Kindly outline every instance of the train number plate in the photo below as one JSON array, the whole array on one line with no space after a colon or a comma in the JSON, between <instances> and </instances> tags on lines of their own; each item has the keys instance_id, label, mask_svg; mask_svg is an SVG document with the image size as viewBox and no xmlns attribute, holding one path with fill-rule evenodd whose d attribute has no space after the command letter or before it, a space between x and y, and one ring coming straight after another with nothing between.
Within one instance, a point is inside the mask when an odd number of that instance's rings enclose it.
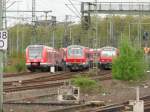
<instances>
[{"instance_id":1,"label":"train number plate","mask_svg":"<svg viewBox=\"0 0 150 112\"><path fill-rule=\"evenodd\" d=\"M36 66L39 64L37 63L31 63L31 65Z\"/></svg>"}]
</instances>

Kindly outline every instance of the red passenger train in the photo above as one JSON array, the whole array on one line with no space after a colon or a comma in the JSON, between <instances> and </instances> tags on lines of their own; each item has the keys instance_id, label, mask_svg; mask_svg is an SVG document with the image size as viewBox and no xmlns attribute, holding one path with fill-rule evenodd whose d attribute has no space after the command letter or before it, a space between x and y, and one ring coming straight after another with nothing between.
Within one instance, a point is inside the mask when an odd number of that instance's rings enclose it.
<instances>
[{"instance_id":1,"label":"red passenger train","mask_svg":"<svg viewBox=\"0 0 150 112\"><path fill-rule=\"evenodd\" d=\"M50 47L43 45L29 45L26 49L26 63L27 69L29 69L31 71L36 71L34 70L39 69L43 71L50 70L48 69L52 66L56 66L55 67L57 66L60 67L61 65L61 57L58 51L51 47Z\"/></svg>"},{"instance_id":2,"label":"red passenger train","mask_svg":"<svg viewBox=\"0 0 150 112\"><path fill-rule=\"evenodd\" d=\"M112 63L113 58L117 56L118 54L119 53L117 48L113 47L105 46L107 47L103 47L100 49L98 55L99 53L99 68L107 69L111 69Z\"/></svg>"},{"instance_id":3,"label":"red passenger train","mask_svg":"<svg viewBox=\"0 0 150 112\"><path fill-rule=\"evenodd\" d=\"M70 69L70 71L78 70L82 70L88 68L89 66L89 61L90 61L89 57L90 53L89 52L89 48L83 46L77 45L71 45L67 47L66 50L66 57L65 61L66 63L66 67Z\"/></svg>"}]
</instances>

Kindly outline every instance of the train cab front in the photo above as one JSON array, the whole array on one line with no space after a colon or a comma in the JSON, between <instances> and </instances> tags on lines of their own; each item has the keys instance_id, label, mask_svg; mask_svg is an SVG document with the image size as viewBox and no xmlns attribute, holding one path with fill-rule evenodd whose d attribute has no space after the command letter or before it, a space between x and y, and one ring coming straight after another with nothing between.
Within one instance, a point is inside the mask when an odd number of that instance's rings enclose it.
<instances>
[{"instance_id":1,"label":"train cab front","mask_svg":"<svg viewBox=\"0 0 150 112\"><path fill-rule=\"evenodd\" d=\"M66 61L66 65L70 70L71 71L75 71L82 70L88 67L88 63L84 60L86 59L67 59Z\"/></svg>"},{"instance_id":2,"label":"train cab front","mask_svg":"<svg viewBox=\"0 0 150 112\"><path fill-rule=\"evenodd\" d=\"M107 69L111 69L112 67L112 63L113 57L114 59L117 55L116 49L108 48L101 50L99 60L99 67L102 68Z\"/></svg>"},{"instance_id":3,"label":"train cab front","mask_svg":"<svg viewBox=\"0 0 150 112\"><path fill-rule=\"evenodd\" d=\"M43 65L42 63L46 60L43 58L43 47L41 46L31 46L27 48L26 51L26 65L28 70L33 71L37 71L35 70L40 69L44 66Z\"/></svg>"},{"instance_id":4,"label":"train cab front","mask_svg":"<svg viewBox=\"0 0 150 112\"><path fill-rule=\"evenodd\" d=\"M99 68L107 69L111 69L112 67L112 58L100 58L99 61Z\"/></svg>"},{"instance_id":5,"label":"train cab front","mask_svg":"<svg viewBox=\"0 0 150 112\"><path fill-rule=\"evenodd\" d=\"M29 59L29 61L28 59L26 63L27 69L31 70L32 69L38 69L42 66L40 64L41 62L33 59Z\"/></svg>"}]
</instances>

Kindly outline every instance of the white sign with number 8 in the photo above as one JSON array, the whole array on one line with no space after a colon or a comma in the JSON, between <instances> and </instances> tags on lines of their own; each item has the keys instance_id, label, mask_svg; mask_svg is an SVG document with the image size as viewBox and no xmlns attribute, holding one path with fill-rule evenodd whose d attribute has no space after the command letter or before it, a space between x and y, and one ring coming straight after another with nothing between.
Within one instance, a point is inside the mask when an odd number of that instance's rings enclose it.
<instances>
[{"instance_id":1,"label":"white sign with number 8","mask_svg":"<svg viewBox=\"0 0 150 112\"><path fill-rule=\"evenodd\" d=\"M7 50L7 46L8 32L5 30L1 31L0 32L0 50Z\"/></svg>"}]
</instances>

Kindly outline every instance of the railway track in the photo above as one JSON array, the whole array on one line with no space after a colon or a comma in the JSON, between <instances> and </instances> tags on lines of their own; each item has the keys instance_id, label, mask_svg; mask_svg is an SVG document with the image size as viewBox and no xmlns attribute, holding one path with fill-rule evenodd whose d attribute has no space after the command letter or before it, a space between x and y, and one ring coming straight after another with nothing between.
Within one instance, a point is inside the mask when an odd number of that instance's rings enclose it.
<instances>
[{"instance_id":1,"label":"railway track","mask_svg":"<svg viewBox=\"0 0 150 112\"><path fill-rule=\"evenodd\" d=\"M34 77L29 79L24 79L18 80L8 81L4 82L4 86L11 86L11 85L19 83L24 84L35 83L40 82L51 81L55 81L55 77L56 79L60 79L60 78L68 76L70 73L71 72L60 72L55 74L43 73L37 73L36 76L39 75L38 77Z\"/></svg>"},{"instance_id":2,"label":"railway track","mask_svg":"<svg viewBox=\"0 0 150 112\"><path fill-rule=\"evenodd\" d=\"M123 112L121 111L125 110L125 106L127 106L129 101L125 101L125 102L118 104L113 104L104 106L96 107L97 106L93 107L92 104L86 105L82 104L84 105L77 106L73 106L60 109L52 110L54 111L48 111L51 112L65 112L63 111L68 112ZM144 100L144 112L149 112L150 110L150 96L145 96L147 97L142 97L141 100Z\"/></svg>"},{"instance_id":3,"label":"railway track","mask_svg":"<svg viewBox=\"0 0 150 112\"><path fill-rule=\"evenodd\" d=\"M80 105L75 103L56 102L40 103L19 103L7 102L3 104L5 105L9 105L20 106L18 105L26 106L30 105L31 106L37 106L35 105L44 106L51 106L49 105L53 106L51 105L58 106L65 106L60 109L58 109L47 111L50 112L123 112L121 111L125 110L125 106L127 106L128 102L129 101L125 101L125 102L118 104L114 104L103 106L103 104L99 105L93 103L89 103L81 104ZM146 97L141 98L141 100L144 100L144 112L149 112L150 110L150 96L146 96Z\"/></svg>"},{"instance_id":4,"label":"railway track","mask_svg":"<svg viewBox=\"0 0 150 112\"><path fill-rule=\"evenodd\" d=\"M72 102L61 102L55 101L57 102L53 101L55 102L41 103L19 103L9 102L5 102L4 105L7 105L20 106L18 105L23 106L34 106L32 107L37 106L43 107L44 105L44 107L47 106L64 106L60 109L54 109L47 112L73 112L75 110L79 110L77 111L75 112L77 112L80 110L81 110L85 108L91 108L99 106L92 103L79 104Z\"/></svg>"},{"instance_id":5,"label":"railway track","mask_svg":"<svg viewBox=\"0 0 150 112\"><path fill-rule=\"evenodd\" d=\"M60 86L64 84L64 82L68 81L68 79L69 79L78 74L80 74L78 73L71 73L73 72L69 73L71 72L62 74L61 73L53 75L46 76L38 78L28 80L24 80L20 82L17 81L7 82L4 83L4 92L10 92L21 91L25 90L38 89L52 87ZM107 72L103 72L103 74L99 76L91 77L94 79L104 80L111 79L110 71L109 73ZM81 71L80 73L81 74Z\"/></svg>"},{"instance_id":6,"label":"railway track","mask_svg":"<svg viewBox=\"0 0 150 112\"><path fill-rule=\"evenodd\" d=\"M64 73L59 73L51 75L51 73L49 76L49 74L45 76L42 76L37 78L29 79L30 80L15 81L5 82L4 85L4 92L11 92L20 91L34 89L46 88L50 87L59 86L63 84L64 82L64 80L68 79L77 74L78 73L62 72Z\"/></svg>"},{"instance_id":7,"label":"railway track","mask_svg":"<svg viewBox=\"0 0 150 112\"><path fill-rule=\"evenodd\" d=\"M38 102L40 103L27 102L23 102L19 103L15 102L4 102L4 104L11 105L22 105L26 106L30 105L34 106L38 105L39 106L47 106L51 105L52 107L52 105L59 106L64 106L68 105L66 106L71 105L78 105L79 107L79 104L72 102L73 103L68 102L70 103L66 102L52 101L53 102L42 103Z\"/></svg>"},{"instance_id":8,"label":"railway track","mask_svg":"<svg viewBox=\"0 0 150 112\"><path fill-rule=\"evenodd\" d=\"M22 91L36 89L42 89L47 88L56 87L60 86L64 84L64 81L61 82L61 81L57 82L44 84L36 84L23 86L17 87L8 87L4 88L4 92L8 92L6 93L10 92L13 92Z\"/></svg>"},{"instance_id":9,"label":"railway track","mask_svg":"<svg viewBox=\"0 0 150 112\"><path fill-rule=\"evenodd\" d=\"M114 112L124 110L126 104L127 106L128 102L126 102L128 101L124 102L120 104L115 104L104 106L99 107L91 105L92 104L84 104L72 106L62 108L64 109L60 109L49 111L50 112L62 112L66 111L71 112L69 111L74 112L107 112L109 111ZM36 85L36 84L32 86L31 85L26 88L27 87L17 87L13 89L8 87L6 92L10 92L24 90L35 89L51 87L58 86L62 85L64 82L64 81L69 79L69 77L66 79L61 78L63 77L58 77L58 80L57 77L55 81L55 75L52 79L53 82L52 82L48 84L44 84L47 78L43 79L45 80L42 84L37 85L37 88ZM111 79L111 76L110 72L102 72L100 76L92 76L91 78L95 79L96 80L107 80ZM140 99L146 101L144 102L145 112L149 112L150 110L150 96L145 96L147 97L143 97ZM6 102L6 104L15 105L26 105L26 103L22 103L22 104L20 103ZM39 103L34 103L32 104L31 102L31 105L39 105L37 104ZM41 105L45 106L43 105L49 105L48 104L43 104L45 103L41 104ZM39 80L38 78L37 81ZM40 102L39 104L40 106ZM19 89L20 88L22 89Z\"/></svg>"},{"instance_id":10,"label":"railway track","mask_svg":"<svg viewBox=\"0 0 150 112\"><path fill-rule=\"evenodd\" d=\"M78 112L121 112L126 109L124 108L128 105L129 101L125 101L125 102L118 104L107 105L107 106L95 108L90 109L86 110L88 109L84 110ZM139 99L144 100L144 112L149 112L150 108L150 96L146 96Z\"/></svg>"},{"instance_id":11,"label":"railway track","mask_svg":"<svg viewBox=\"0 0 150 112\"><path fill-rule=\"evenodd\" d=\"M37 74L37 72L23 72L19 73L4 73L4 78L12 77L23 76L28 75Z\"/></svg>"},{"instance_id":12,"label":"railway track","mask_svg":"<svg viewBox=\"0 0 150 112\"><path fill-rule=\"evenodd\" d=\"M8 103L12 104L10 103L21 102L27 102L27 103L31 101L31 102L35 99L45 98L50 97L56 96L58 94L56 93L49 93L51 94L47 94L34 96L28 97L30 96L23 98L13 99L9 100L5 100L4 103L8 104Z\"/></svg>"}]
</instances>

